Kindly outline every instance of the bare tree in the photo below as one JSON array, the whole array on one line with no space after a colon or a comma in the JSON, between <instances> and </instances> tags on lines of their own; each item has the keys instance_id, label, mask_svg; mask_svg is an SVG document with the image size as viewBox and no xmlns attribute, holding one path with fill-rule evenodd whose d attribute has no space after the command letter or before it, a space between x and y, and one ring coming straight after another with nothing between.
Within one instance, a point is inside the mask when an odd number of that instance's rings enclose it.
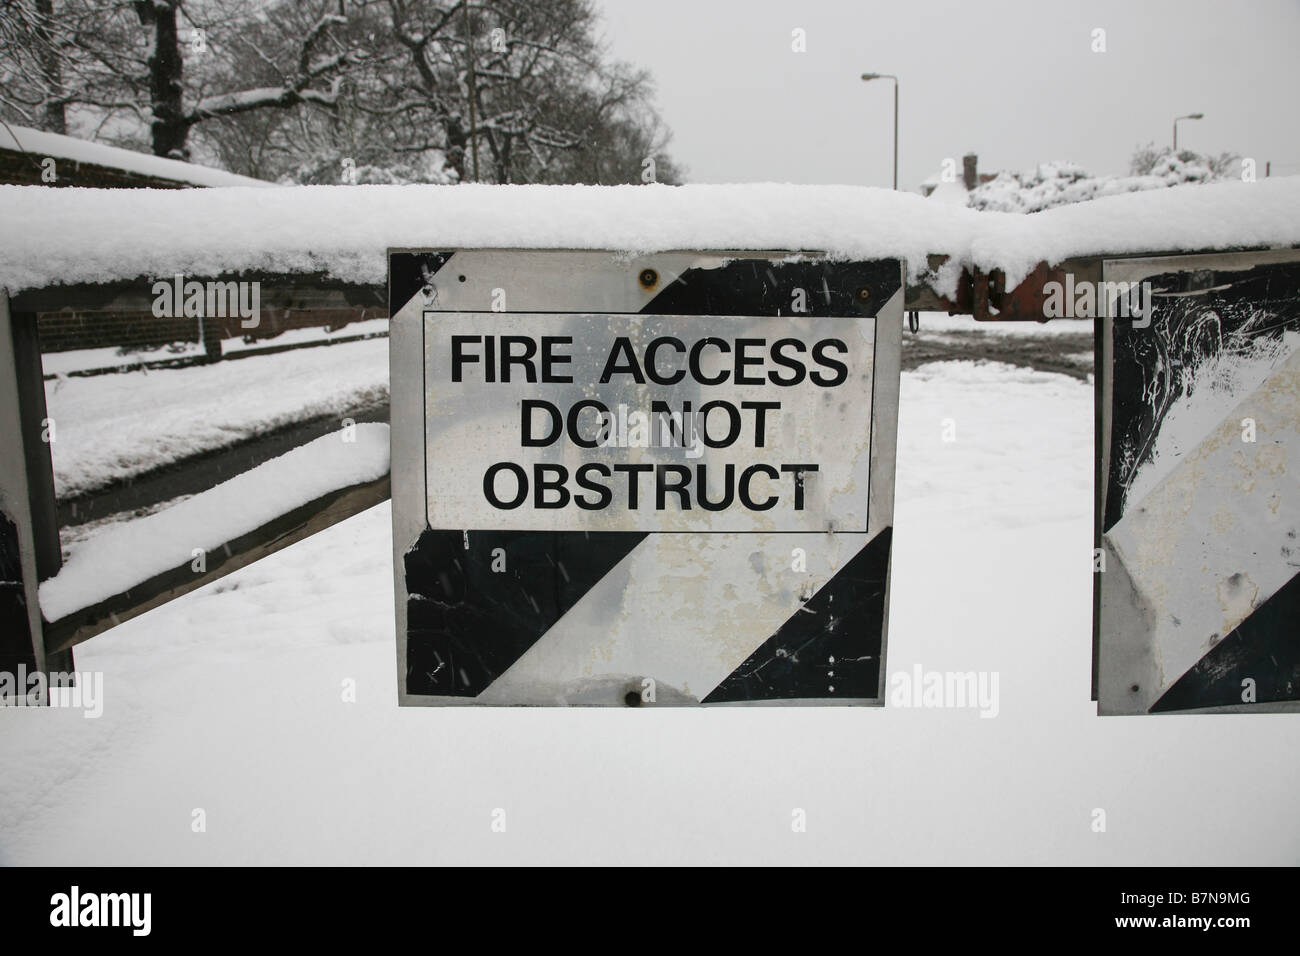
<instances>
[{"instance_id":1,"label":"bare tree","mask_svg":"<svg viewBox=\"0 0 1300 956\"><path fill-rule=\"evenodd\" d=\"M438 147L461 180L475 178L474 156L479 153L478 179L499 182L637 181L647 150L663 151L667 139L652 106L649 75L609 61L595 39L596 16L589 0L478 0L450 3L431 0L369 0L365 5L378 38L386 29L406 54L379 86L366 87L356 106L403 148ZM637 154L593 164L595 153L613 148L638 150ZM679 171L662 155L663 181L671 181Z\"/></svg>"},{"instance_id":2,"label":"bare tree","mask_svg":"<svg viewBox=\"0 0 1300 956\"><path fill-rule=\"evenodd\" d=\"M648 74L608 60L595 38L597 22L590 0L167 0L0 0L0 10L18 13L0 35L0 78L15 79L0 96L0 114L62 132L72 115L119 141L139 141L146 130L154 154L187 158L195 147L246 174L310 181L337 181L344 160L390 181L423 178L503 182L640 182L646 159L654 159L658 181L674 181L680 172L665 153L668 138L653 108Z\"/></svg>"},{"instance_id":3,"label":"bare tree","mask_svg":"<svg viewBox=\"0 0 1300 956\"><path fill-rule=\"evenodd\" d=\"M51 0L0 0L0 106L13 117L23 119L54 132L65 133L67 129L66 114L67 98L62 76L61 57L56 45L57 25Z\"/></svg>"},{"instance_id":4,"label":"bare tree","mask_svg":"<svg viewBox=\"0 0 1300 956\"><path fill-rule=\"evenodd\" d=\"M21 93L6 103L24 118L49 128L59 124L30 108L39 102L98 113L100 125L126 114L148 126L154 154L187 158L189 134L195 126L213 118L273 108L282 109L308 104L333 106L345 69L365 54L341 47L332 40L331 29L347 22L344 0L280 3L271 17L255 16L243 0L116 0L0 0L7 5L24 11L22 33L0 48L0 58L14 75L32 75L28 62L36 60L41 84L26 83ZM263 41L273 37L277 42L256 48L272 76L254 87L228 69L220 51L237 47L250 29ZM195 70L186 70L187 54ZM44 86L42 97L31 91Z\"/></svg>"}]
</instances>

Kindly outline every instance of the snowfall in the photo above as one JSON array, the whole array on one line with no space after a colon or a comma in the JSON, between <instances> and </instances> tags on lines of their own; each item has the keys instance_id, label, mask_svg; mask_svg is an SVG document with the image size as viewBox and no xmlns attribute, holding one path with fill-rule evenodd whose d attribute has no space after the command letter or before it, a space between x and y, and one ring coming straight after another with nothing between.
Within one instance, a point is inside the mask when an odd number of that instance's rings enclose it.
<instances>
[{"instance_id":1,"label":"snowfall","mask_svg":"<svg viewBox=\"0 0 1300 956\"><path fill-rule=\"evenodd\" d=\"M389 507L382 505L96 638L75 650L78 670L103 672L102 716L92 720L75 708L0 709L0 862L11 864L306 863L1002 863L1285 864L1300 859L1300 824L1293 811L1300 780L1300 723L1288 715L1098 718L1090 698L1092 389L1076 379L1000 364L956 360L903 373L887 671L991 671L1000 675L997 716L984 719L977 710L920 708L510 709L397 708ZM791 829L794 810L806 813L806 833ZM1093 830L1096 809L1105 810L1106 832ZM956 441L944 441L945 418L956 424Z\"/></svg>"}]
</instances>

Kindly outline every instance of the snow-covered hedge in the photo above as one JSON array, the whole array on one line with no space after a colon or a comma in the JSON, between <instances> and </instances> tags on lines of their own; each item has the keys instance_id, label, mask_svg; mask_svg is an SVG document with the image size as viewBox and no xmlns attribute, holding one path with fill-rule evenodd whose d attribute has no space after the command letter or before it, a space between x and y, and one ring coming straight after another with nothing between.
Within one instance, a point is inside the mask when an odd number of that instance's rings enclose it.
<instances>
[{"instance_id":1,"label":"snow-covered hedge","mask_svg":"<svg viewBox=\"0 0 1300 956\"><path fill-rule=\"evenodd\" d=\"M979 210L1019 213L1032 213L1059 206L1125 193L1157 189L1186 184L1200 184L1237 178L1232 170L1236 157L1227 156L1212 158L1185 151L1175 155L1172 151L1147 148L1138 152L1134 159L1134 175L1092 177L1078 164L1066 161L1044 163L1027 173L1000 172L992 181L980 185L969 193L969 206Z\"/></svg>"}]
</instances>

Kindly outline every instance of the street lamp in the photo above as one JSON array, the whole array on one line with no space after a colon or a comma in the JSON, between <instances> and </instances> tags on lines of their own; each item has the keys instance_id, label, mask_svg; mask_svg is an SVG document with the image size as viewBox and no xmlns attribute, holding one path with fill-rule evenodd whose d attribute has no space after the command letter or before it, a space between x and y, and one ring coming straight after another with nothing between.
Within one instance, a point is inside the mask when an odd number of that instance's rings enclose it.
<instances>
[{"instance_id":1,"label":"street lamp","mask_svg":"<svg viewBox=\"0 0 1300 956\"><path fill-rule=\"evenodd\" d=\"M1173 150L1176 155L1177 151L1177 125L1180 120L1188 119L1191 120L1199 120L1203 118L1203 113L1194 113L1176 117L1173 125Z\"/></svg>"},{"instance_id":2,"label":"street lamp","mask_svg":"<svg viewBox=\"0 0 1300 956\"><path fill-rule=\"evenodd\" d=\"M868 82L873 80L882 78L892 80L894 84L894 142L893 175L893 189L897 191L898 185L898 79L895 75L878 73L862 73L861 79Z\"/></svg>"}]
</instances>

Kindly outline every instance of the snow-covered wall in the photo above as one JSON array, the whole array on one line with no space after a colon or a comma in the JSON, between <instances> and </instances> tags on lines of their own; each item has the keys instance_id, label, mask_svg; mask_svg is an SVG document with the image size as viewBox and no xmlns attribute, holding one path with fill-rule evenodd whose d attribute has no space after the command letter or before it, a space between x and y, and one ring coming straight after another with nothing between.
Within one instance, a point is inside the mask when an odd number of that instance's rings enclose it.
<instances>
[{"instance_id":1,"label":"snow-covered wall","mask_svg":"<svg viewBox=\"0 0 1300 956\"><path fill-rule=\"evenodd\" d=\"M57 284L112 281L181 273L201 275L257 270L281 273L325 272L344 281L380 285L386 281L386 252L389 247L607 249L637 253L682 249L816 249L838 257L904 257L913 282L923 278L927 254L947 254L951 263L931 285L942 294L953 292L960 267L1001 268L1014 285L1042 260L1055 263L1072 256L1300 245L1300 176L1245 183L1193 185L1108 197L1028 215L982 212L928 201L916 195L866 187L771 184L664 186L319 186L168 191L62 189L0 185L0 284L11 292Z\"/></svg>"},{"instance_id":2,"label":"snow-covered wall","mask_svg":"<svg viewBox=\"0 0 1300 956\"><path fill-rule=\"evenodd\" d=\"M118 169L144 176L209 187L268 187L273 184L219 169L161 157L68 136L0 123L0 148L27 153L38 161L46 157Z\"/></svg>"}]
</instances>

